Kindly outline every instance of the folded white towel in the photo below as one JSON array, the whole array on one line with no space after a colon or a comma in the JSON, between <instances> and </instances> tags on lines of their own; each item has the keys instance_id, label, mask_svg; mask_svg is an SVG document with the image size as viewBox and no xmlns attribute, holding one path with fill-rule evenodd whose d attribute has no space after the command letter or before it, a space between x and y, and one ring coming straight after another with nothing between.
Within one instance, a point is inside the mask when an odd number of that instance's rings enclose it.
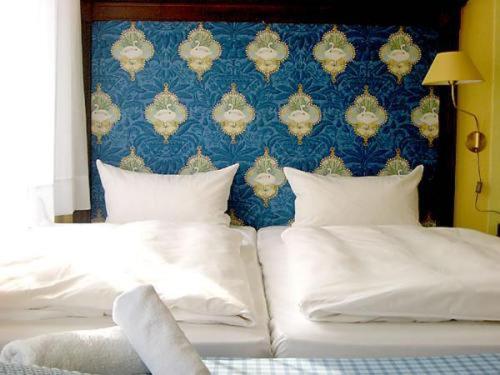
<instances>
[{"instance_id":1,"label":"folded white towel","mask_svg":"<svg viewBox=\"0 0 500 375\"><path fill-rule=\"evenodd\" d=\"M210 373L199 356L177 324L174 318L168 309L162 302L151 285L143 285L124 293L115 299L113 307L113 320L120 326L134 348L153 375L165 375L169 374L186 375L205 375Z\"/></svg>"},{"instance_id":2,"label":"folded white towel","mask_svg":"<svg viewBox=\"0 0 500 375\"><path fill-rule=\"evenodd\" d=\"M13 341L6 345L0 354L0 361L24 365L33 365L57 368L87 373L111 375L116 374L127 375L148 373L148 370L136 353L119 327L111 327L102 329L66 332L42 335L27 339Z\"/></svg>"}]
</instances>

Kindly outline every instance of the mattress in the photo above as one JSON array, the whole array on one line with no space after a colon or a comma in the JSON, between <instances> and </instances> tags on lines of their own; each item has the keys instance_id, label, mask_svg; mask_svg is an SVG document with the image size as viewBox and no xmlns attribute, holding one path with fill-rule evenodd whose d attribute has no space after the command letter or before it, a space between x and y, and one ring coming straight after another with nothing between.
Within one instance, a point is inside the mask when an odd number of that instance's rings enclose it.
<instances>
[{"instance_id":1,"label":"mattress","mask_svg":"<svg viewBox=\"0 0 500 375\"><path fill-rule=\"evenodd\" d=\"M389 357L473 354L489 352L500 352L500 323L484 322L399 323L330 323L309 321L299 310L298 298L289 286L293 284L293 274L288 272L285 247L280 235L287 227L267 227L258 231L258 252L264 276L264 283L270 317L271 345L275 357Z\"/></svg>"},{"instance_id":2,"label":"mattress","mask_svg":"<svg viewBox=\"0 0 500 375\"><path fill-rule=\"evenodd\" d=\"M255 327L241 327L218 324L199 324L181 323L180 327L202 356L247 357L270 357L270 341L268 331L268 316L262 281L262 277L257 257L256 234L255 229L248 227L233 228L242 233L244 239L241 250L241 255L245 264L254 302L256 322ZM78 330L108 327L114 325L113 321L108 317L100 318L76 318L29 320L0 320L0 349L11 340L20 339L42 334L72 330Z\"/></svg>"}]
</instances>

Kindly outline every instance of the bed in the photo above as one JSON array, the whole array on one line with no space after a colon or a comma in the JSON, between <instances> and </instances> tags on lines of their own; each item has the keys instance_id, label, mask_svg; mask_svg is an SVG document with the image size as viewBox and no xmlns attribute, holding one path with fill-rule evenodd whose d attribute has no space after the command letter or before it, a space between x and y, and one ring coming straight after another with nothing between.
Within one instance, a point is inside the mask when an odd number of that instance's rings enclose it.
<instances>
[{"instance_id":1,"label":"bed","mask_svg":"<svg viewBox=\"0 0 500 375\"><path fill-rule=\"evenodd\" d=\"M372 322L368 323L345 323L315 322L308 319L300 312L291 287L294 276L288 273L288 264L285 255L285 245L280 236L287 227L276 226L262 229L258 231L259 257L262 265L270 318L271 343L273 354L277 357L352 357L417 356L482 353L487 352L500 352L500 323L470 322L405 323Z\"/></svg>"},{"instance_id":2,"label":"bed","mask_svg":"<svg viewBox=\"0 0 500 375\"><path fill-rule=\"evenodd\" d=\"M240 227L234 229L242 234L244 238L241 253L247 272L254 302L256 325L252 327L241 327L224 325L181 323L182 328L201 355L206 356L249 357L270 357L267 310L263 291L261 271L257 261L256 244L256 233L254 229L249 227ZM100 318L65 318L34 320L0 320L0 348L12 340L24 338L47 333L108 327L114 325L110 317Z\"/></svg>"}]
</instances>

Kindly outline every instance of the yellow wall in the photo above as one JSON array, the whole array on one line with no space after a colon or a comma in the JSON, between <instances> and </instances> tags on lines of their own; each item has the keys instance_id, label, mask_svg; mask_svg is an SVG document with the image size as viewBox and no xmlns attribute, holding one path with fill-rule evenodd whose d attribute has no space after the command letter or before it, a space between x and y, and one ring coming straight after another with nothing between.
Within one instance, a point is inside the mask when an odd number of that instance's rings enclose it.
<instances>
[{"instance_id":1,"label":"yellow wall","mask_svg":"<svg viewBox=\"0 0 500 375\"><path fill-rule=\"evenodd\" d=\"M469 0L462 13L462 21L460 35L460 49L466 51L483 76L484 83L460 86L458 106L478 114L481 130L486 135L488 143L486 149L480 153L481 161L481 167L484 183L483 192L480 196L479 207L485 209L493 209L500 210L500 47L494 48L500 41L500 0ZM474 130L474 124L471 118L463 114L458 114L455 215L455 225L496 233L496 226L500 221L500 215L481 213L475 210L474 205L475 196L474 191L477 178L475 155L466 149L464 145L467 134Z\"/></svg>"},{"instance_id":2,"label":"yellow wall","mask_svg":"<svg viewBox=\"0 0 500 375\"><path fill-rule=\"evenodd\" d=\"M494 46L494 54L493 69L494 75L493 94L491 103L493 110L493 114L491 126L490 143L494 147L490 148L490 180L491 184L490 209L500 211L500 4L499 0L494 0L495 8L492 13L494 14L495 35ZM500 224L500 215L496 214L490 214L489 221L489 229L490 233L496 233L497 225Z\"/></svg>"}]
</instances>

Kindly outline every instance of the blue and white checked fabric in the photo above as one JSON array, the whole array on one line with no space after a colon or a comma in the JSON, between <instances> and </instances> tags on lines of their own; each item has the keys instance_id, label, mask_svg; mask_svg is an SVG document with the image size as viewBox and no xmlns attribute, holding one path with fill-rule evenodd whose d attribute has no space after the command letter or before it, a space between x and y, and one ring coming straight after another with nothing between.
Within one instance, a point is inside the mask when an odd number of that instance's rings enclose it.
<instances>
[{"instance_id":1,"label":"blue and white checked fabric","mask_svg":"<svg viewBox=\"0 0 500 375\"><path fill-rule=\"evenodd\" d=\"M284 358L262 359L206 359L205 362L212 374L223 375L258 375L296 375L300 374L329 375L394 375L398 374L475 375L500 375L500 354L482 354L480 355L473 355L430 357L387 358L315 359Z\"/></svg>"},{"instance_id":2,"label":"blue and white checked fabric","mask_svg":"<svg viewBox=\"0 0 500 375\"><path fill-rule=\"evenodd\" d=\"M209 358L204 360L211 373L215 375L321 375L392 375L409 374L416 375L421 374L452 375L500 375L500 353L496 354L465 355L457 356L427 357L385 358L317 359L278 358L260 359ZM71 372L63 370L38 367L31 367L0 363L0 375L84 375L77 372Z\"/></svg>"},{"instance_id":3,"label":"blue and white checked fabric","mask_svg":"<svg viewBox=\"0 0 500 375\"><path fill-rule=\"evenodd\" d=\"M70 371L53 368L42 367L36 366L25 366L14 364L0 362L0 375L92 375L90 374L86 374L74 371Z\"/></svg>"}]
</instances>

